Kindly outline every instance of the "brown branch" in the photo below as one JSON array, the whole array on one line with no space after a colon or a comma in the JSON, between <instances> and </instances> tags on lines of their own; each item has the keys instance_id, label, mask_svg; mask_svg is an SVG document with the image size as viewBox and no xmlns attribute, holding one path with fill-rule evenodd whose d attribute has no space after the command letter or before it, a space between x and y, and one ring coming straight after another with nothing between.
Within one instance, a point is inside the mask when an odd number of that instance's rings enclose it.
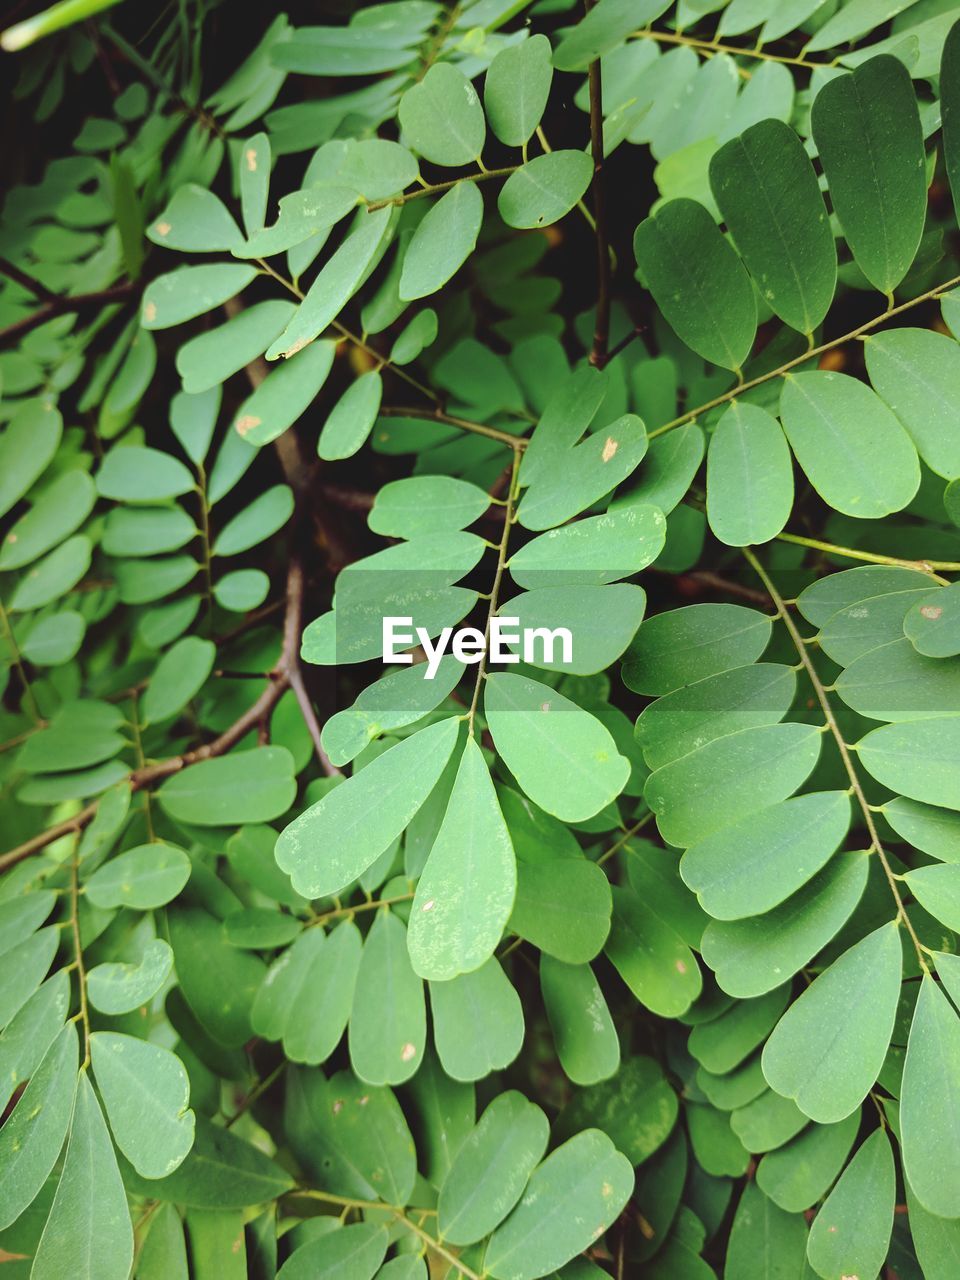
<instances>
[{"instance_id":1,"label":"brown branch","mask_svg":"<svg viewBox=\"0 0 960 1280\"><path fill-rule=\"evenodd\" d=\"M611 304L610 289L611 272L604 186L602 173L604 161L602 93L600 60L596 60L590 63L588 72L591 151L594 168L592 188L597 262L597 297L593 343L589 359L592 365L601 368L607 363ZM588 14L593 7L595 0L585 0L585 8Z\"/></svg>"},{"instance_id":2,"label":"brown branch","mask_svg":"<svg viewBox=\"0 0 960 1280\"><path fill-rule=\"evenodd\" d=\"M103 290L72 296L53 296L36 310L0 329L0 347L8 347L36 328L61 315L82 313L125 300L138 292L141 286L140 282L129 281Z\"/></svg>"},{"instance_id":3,"label":"brown branch","mask_svg":"<svg viewBox=\"0 0 960 1280\"><path fill-rule=\"evenodd\" d=\"M379 411L380 417L410 417L458 427L469 432L482 435L500 442L513 449L523 451L529 442L523 437L515 436L501 430L457 416L448 414L440 410L420 407L382 406Z\"/></svg>"},{"instance_id":4,"label":"brown branch","mask_svg":"<svg viewBox=\"0 0 960 1280\"><path fill-rule=\"evenodd\" d=\"M29 292L35 297L47 301L55 300L57 295L35 278L7 259L0 257L0 272L18 284Z\"/></svg>"}]
</instances>

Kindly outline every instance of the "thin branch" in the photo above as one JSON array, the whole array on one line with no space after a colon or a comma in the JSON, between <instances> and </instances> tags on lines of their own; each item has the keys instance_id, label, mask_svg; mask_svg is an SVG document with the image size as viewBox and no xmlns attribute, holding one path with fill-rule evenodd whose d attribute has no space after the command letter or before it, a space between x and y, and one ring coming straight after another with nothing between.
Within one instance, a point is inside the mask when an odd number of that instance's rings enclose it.
<instances>
[{"instance_id":1,"label":"thin branch","mask_svg":"<svg viewBox=\"0 0 960 1280\"><path fill-rule=\"evenodd\" d=\"M861 811L871 843L868 853L875 852L881 864L897 908L897 921L907 932L915 948L921 970L925 973L929 972L922 945L907 914L894 874L880 839L871 808L867 800L858 774L851 759L850 750L840 729L824 686L809 655L808 647L793 620L783 598L757 558L749 548L743 548L744 556L762 582L788 632L812 686L827 726L834 739L853 794Z\"/></svg>"},{"instance_id":2,"label":"thin branch","mask_svg":"<svg viewBox=\"0 0 960 1280\"><path fill-rule=\"evenodd\" d=\"M103 290L71 296L56 296L45 302L33 312L0 329L0 347L10 347L26 334L57 316L85 312L126 300L141 289L141 282L128 281Z\"/></svg>"},{"instance_id":3,"label":"thin branch","mask_svg":"<svg viewBox=\"0 0 960 1280\"><path fill-rule=\"evenodd\" d=\"M633 38L649 39L658 43L684 46L711 54L722 53L737 57L745 57L763 61L793 65L814 70L835 65L835 60L830 62L807 59L800 55L780 55L766 52L759 45L752 48L739 47L721 42L686 36L677 32L663 32L646 28L633 33Z\"/></svg>"},{"instance_id":4,"label":"thin branch","mask_svg":"<svg viewBox=\"0 0 960 1280\"><path fill-rule=\"evenodd\" d=\"M366 208L368 213L392 206L400 206L415 200L448 191L464 182L480 183L498 177L506 177L518 171L522 166L514 165L500 168L483 170L439 183L421 187L402 195L367 203Z\"/></svg>"},{"instance_id":5,"label":"thin branch","mask_svg":"<svg viewBox=\"0 0 960 1280\"><path fill-rule=\"evenodd\" d=\"M590 62L588 73L591 153L594 167L592 187L596 250L597 294L593 343L589 358L591 364L602 369L607 362L611 303L611 270L603 173L604 156L602 90L600 60ZM585 9L589 14L596 0L585 0Z\"/></svg>"},{"instance_id":6,"label":"thin branch","mask_svg":"<svg viewBox=\"0 0 960 1280\"><path fill-rule=\"evenodd\" d=\"M90 1061L90 1036L91 1032L87 999L86 976L79 924L79 887L78 883L79 853L79 836L71 860L70 901L70 924L73 941L79 993L79 1019L81 1023L83 1036L83 1056L80 1069L85 1070Z\"/></svg>"},{"instance_id":7,"label":"thin branch","mask_svg":"<svg viewBox=\"0 0 960 1280\"><path fill-rule=\"evenodd\" d=\"M917 561L865 551L815 539L784 532L775 536L777 540L844 557L875 564L897 566L925 572L936 578L935 570L960 571L960 562L926 559Z\"/></svg>"},{"instance_id":8,"label":"thin branch","mask_svg":"<svg viewBox=\"0 0 960 1280\"><path fill-rule=\"evenodd\" d=\"M528 443L525 438L512 435L498 429L457 416L448 414L439 409L431 409L420 407L398 406L390 406L379 409L380 417L410 417L458 427L464 430L496 440L517 451L524 451Z\"/></svg>"},{"instance_id":9,"label":"thin branch","mask_svg":"<svg viewBox=\"0 0 960 1280\"><path fill-rule=\"evenodd\" d=\"M675 428L695 420L701 415L742 395L747 391L785 374L798 365L804 364L830 350L854 340L882 324L891 318L927 301L935 300L946 292L960 284L959 275L904 303L888 308L879 315L841 336L823 343L786 362L777 368L736 386L732 389L689 411L649 433L649 439L653 439Z\"/></svg>"},{"instance_id":10,"label":"thin branch","mask_svg":"<svg viewBox=\"0 0 960 1280\"><path fill-rule=\"evenodd\" d=\"M45 301L53 301L57 299L57 295L35 278L7 259L0 257L0 272L23 287L35 297Z\"/></svg>"}]
</instances>

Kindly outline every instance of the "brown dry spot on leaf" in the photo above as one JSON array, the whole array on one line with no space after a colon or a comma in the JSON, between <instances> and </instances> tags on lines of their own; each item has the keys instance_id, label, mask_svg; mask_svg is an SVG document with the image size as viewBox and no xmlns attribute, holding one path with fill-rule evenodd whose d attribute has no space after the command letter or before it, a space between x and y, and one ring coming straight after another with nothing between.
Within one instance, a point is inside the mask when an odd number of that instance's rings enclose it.
<instances>
[{"instance_id":1,"label":"brown dry spot on leaf","mask_svg":"<svg viewBox=\"0 0 960 1280\"><path fill-rule=\"evenodd\" d=\"M942 607L938 606L927 605L921 607L920 612L922 617L929 620L934 621L940 618L942 614Z\"/></svg>"},{"instance_id":2,"label":"brown dry spot on leaf","mask_svg":"<svg viewBox=\"0 0 960 1280\"><path fill-rule=\"evenodd\" d=\"M602 460L605 464L615 456L620 444L611 437L607 437L602 452Z\"/></svg>"},{"instance_id":3,"label":"brown dry spot on leaf","mask_svg":"<svg viewBox=\"0 0 960 1280\"><path fill-rule=\"evenodd\" d=\"M549 701L546 701L541 704L539 709L543 713L549 712L551 705Z\"/></svg>"},{"instance_id":4,"label":"brown dry spot on leaf","mask_svg":"<svg viewBox=\"0 0 960 1280\"><path fill-rule=\"evenodd\" d=\"M290 358L308 345L310 340L303 338L297 340L294 344L283 353L285 358Z\"/></svg>"},{"instance_id":5,"label":"brown dry spot on leaf","mask_svg":"<svg viewBox=\"0 0 960 1280\"><path fill-rule=\"evenodd\" d=\"M144 317L149 323L156 319L157 310L156 305L152 302L147 302L144 307Z\"/></svg>"},{"instance_id":6,"label":"brown dry spot on leaf","mask_svg":"<svg viewBox=\"0 0 960 1280\"><path fill-rule=\"evenodd\" d=\"M155 230L158 235L163 236L167 236L172 228L170 223L162 221L155 224Z\"/></svg>"},{"instance_id":7,"label":"brown dry spot on leaf","mask_svg":"<svg viewBox=\"0 0 960 1280\"><path fill-rule=\"evenodd\" d=\"M253 172L257 171L257 154L255 148L247 148L245 155L248 171Z\"/></svg>"},{"instance_id":8,"label":"brown dry spot on leaf","mask_svg":"<svg viewBox=\"0 0 960 1280\"><path fill-rule=\"evenodd\" d=\"M687 972L687 967L684 961L678 959L675 963L676 970L682 975Z\"/></svg>"},{"instance_id":9,"label":"brown dry spot on leaf","mask_svg":"<svg viewBox=\"0 0 960 1280\"><path fill-rule=\"evenodd\" d=\"M401 1060L405 1062L410 1061L415 1056L416 1050L415 1045L409 1041L408 1043L404 1044L401 1050Z\"/></svg>"},{"instance_id":10,"label":"brown dry spot on leaf","mask_svg":"<svg viewBox=\"0 0 960 1280\"><path fill-rule=\"evenodd\" d=\"M243 437L250 431L261 423L261 419L252 415L244 415L237 420L235 425L238 433Z\"/></svg>"}]
</instances>

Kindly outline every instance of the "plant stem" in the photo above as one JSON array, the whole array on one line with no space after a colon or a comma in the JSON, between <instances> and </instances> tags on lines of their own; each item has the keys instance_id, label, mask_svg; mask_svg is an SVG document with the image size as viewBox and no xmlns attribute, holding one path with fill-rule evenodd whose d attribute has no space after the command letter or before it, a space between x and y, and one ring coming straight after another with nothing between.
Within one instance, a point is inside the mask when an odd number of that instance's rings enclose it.
<instances>
[{"instance_id":1,"label":"plant stem","mask_svg":"<svg viewBox=\"0 0 960 1280\"><path fill-rule=\"evenodd\" d=\"M723 53L738 57L745 57L763 61L793 65L810 69L815 69L833 66L833 62L818 61L805 58L801 55L780 55L766 52L759 47L750 48L740 47L717 41L686 36L677 32L663 32L646 28L633 33L633 38L649 39L659 43L685 46L712 54Z\"/></svg>"},{"instance_id":2,"label":"plant stem","mask_svg":"<svg viewBox=\"0 0 960 1280\"><path fill-rule=\"evenodd\" d=\"M80 1008L79 1015L83 1032L83 1055L80 1069L85 1070L90 1061L90 1027L86 985L86 971L84 965L78 914L79 892L78 878L80 837L78 833L71 866L70 922L75 954L75 964L77 970Z\"/></svg>"},{"instance_id":3,"label":"plant stem","mask_svg":"<svg viewBox=\"0 0 960 1280\"><path fill-rule=\"evenodd\" d=\"M431 409L401 406L381 407L379 416L390 417L411 417L458 427L466 431L496 440L519 453L526 449L528 441L524 438L515 436L495 428L460 417L448 414L438 409Z\"/></svg>"},{"instance_id":4,"label":"plant stem","mask_svg":"<svg viewBox=\"0 0 960 1280\"><path fill-rule=\"evenodd\" d=\"M475 721L482 682L485 676L492 620L497 611L500 588L506 564L510 533L514 518L514 510L518 489L518 480L521 451L514 447L513 463L505 510L503 530L499 541L497 563L493 583L490 594L484 633L484 647L477 670L477 675L470 706L467 715L468 731L471 736L475 733Z\"/></svg>"},{"instance_id":5,"label":"plant stem","mask_svg":"<svg viewBox=\"0 0 960 1280\"><path fill-rule=\"evenodd\" d=\"M928 560L916 561L869 552L832 543L784 532L775 536L777 540L806 547L828 553L876 564L903 567L927 573L934 577L938 577L932 570L960 571L960 562L952 561Z\"/></svg>"},{"instance_id":6,"label":"plant stem","mask_svg":"<svg viewBox=\"0 0 960 1280\"><path fill-rule=\"evenodd\" d=\"M743 554L763 584L790 636L823 713L826 725L833 736L853 794L861 811L871 843L868 853L875 852L879 859L897 908L897 921L906 931L913 943L922 973L929 972L922 945L907 914L895 877L877 831L872 810L867 800L858 774L853 764L849 748L842 735L827 694L810 657L808 647L789 613L784 599L757 558L749 548L743 548Z\"/></svg>"},{"instance_id":7,"label":"plant stem","mask_svg":"<svg viewBox=\"0 0 960 1280\"><path fill-rule=\"evenodd\" d=\"M366 207L368 213L391 206L400 206L412 201L448 191L464 182L480 183L498 177L506 177L518 171L522 166L514 165L495 169L483 170L439 183L429 185L399 196L368 203Z\"/></svg>"},{"instance_id":8,"label":"plant stem","mask_svg":"<svg viewBox=\"0 0 960 1280\"><path fill-rule=\"evenodd\" d=\"M739 384L734 388L687 412L649 433L649 438L653 439L677 427L693 421L702 414L734 399L747 391L783 375L795 367L811 360L826 352L853 340L877 327L889 319L927 301L933 300L960 284L960 275L950 280L934 287L921 295L886 310L879 315L841 336L823 343L786 362L777 368L750 380Z\"/></svg>"}]
</instances>

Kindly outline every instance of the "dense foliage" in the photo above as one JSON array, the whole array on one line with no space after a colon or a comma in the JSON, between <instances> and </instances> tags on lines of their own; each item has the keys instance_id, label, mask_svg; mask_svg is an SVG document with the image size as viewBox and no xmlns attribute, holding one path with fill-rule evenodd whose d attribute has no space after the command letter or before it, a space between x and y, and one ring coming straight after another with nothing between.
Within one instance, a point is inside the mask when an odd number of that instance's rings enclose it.
<instances>
[{"instance_id":1,"label":"dense foliage","mask_svg":"<svg viewBox=\"0 0 960 1280\"><path fill-rule=\"evenodd\" d=\"M590 1277L955 1280L960 1271L960 471L960 2L940 0L554 0L411 0L273 15L234 0L154 7L71 0L2 37L18 75L4 145L11 182L0 231L0 1252L4 1280L260 1280ZM573 631L573 654L533 647L516 665L421 659L445 629L499 618ZM425 632L414 665L381 665L382 617L410 615Z\"/></svg>"}]
</instances>

